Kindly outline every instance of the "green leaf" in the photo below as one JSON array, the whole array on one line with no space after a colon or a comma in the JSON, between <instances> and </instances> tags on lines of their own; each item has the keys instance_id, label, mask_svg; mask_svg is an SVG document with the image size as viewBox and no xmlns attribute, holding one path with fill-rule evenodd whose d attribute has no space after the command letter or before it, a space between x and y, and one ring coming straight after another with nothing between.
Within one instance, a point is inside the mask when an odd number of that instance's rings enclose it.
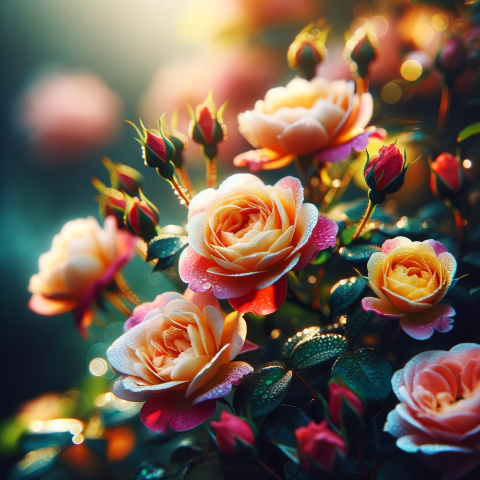
<instances>
[{"instance_id":1,"label":"green leaf","mask_svg":"<svg viewBox=\"0 0 480 480\"><path fill-rule=\"evenodd\" d=\"M174 448L170 458L171 463L181 464L189 462L193 460L199 459L202 455L203 451L201 445L189 439L185 439L178 443Z\"/></svg>"},{"instance_id":2,"label":"green leaf","mask_svg":"<svg viewBox=\"0 0 480 480\"><path fill-rule=\"evenodd\" d=\"M320 265L326 262L330 256L333 249L334 248L329 248L324 250L319 253L316 257L310 264L313 265Z\"/></svg>"},{"instance_id":3,"label":"green leaf","mask_svg":"<svg viewBox=\"0 0 480 480\"><path fill-rule=\"evenodd\" d=\"M480 294L480 286L470 289L470 296L471 298L475 298L479 296Z\"/></svg>"},{"instance_id":4,"label":"green leaf","mask_svg":"<svg viewBox=\"0 0 480 480\"><path fill-rule=\"evenodd\" d=\"M295 430L300 427L307 425L310 421L310 419L306 413L298 407L285 405L281 405L267 415L263 423L263 431L268 439L274 442L293 447L296 445Z\"/></svg>"},{"instance_id":5,"label":"green leaf","mask_svg":"<svg viewBox=\"0 0 480 480\"><path fill-rule=\"evenodd\" d=\"M459 132L457 139L457 142L461 142L473 135L478 134L480 134L480 122L476 122L468 126Z\"/></svg>"},{"instance_id":6,"label":"green leaf","mask_svg":"<svg viewBox=\"0 0 480 480\"><path fill-rule=\"evenodd\" d=\"M294 349L290 358L290 362L293 368L298 370L312 367L336 358L344 352L348 346L348 341L344 336L337 334L329 333L307 338L299 343Z\"/></svg>"},{"instance_id":7,"label":"green leaf","mask_svg":"<svg viewBox=\"0 0 480 480\"><path fill-rule=\"evenodd\" d=\"M343 245L347 245L351 243L353 239L353 237L357 229L357 227L356 226L352 226L343 230L340 235L341 236L341 240Z\"/></svg>"},{"instance_id":8,"label":"green leaf","mask_svg":"<svg viewBox=\"0 0 480 480\"><path fill-rule=\"evenodd\" d=\"M385 400L391 391L391 386L392 368L386 356L377 350L372 348L363 348L353 352L349 352L345 353L337 360L332 369L332 377L340 376L348 386L357 391L367 400L378 401Z\"/></svg>"},{"instance_id":9,"label":"green leaf","mask_svg":"<svg viewBox=\"0 0 480 480\"><path fill-rule=\"evenodd\" d=\"M341 280L334 285L331 290L329 304L331 312L330 313L331 316L336 315L344 311L358 299L362 293L366 285L362 279L355 277Z\"/></svg>"},{"instance_id":10,"label":"green leaf","mask_svg":"<svg viewBox=\"0 0 480 480\"><path fill-rule=\"evenodd\" d=\"M319 334L321 330L320 327L314 326L303 329L303 330L298 332L293 336L288 339L285 343L282 351L282 355L285 360L289 361L289 360L294 348L302 341L307 338L311 338Z\"/></svg>"},{"instance_id":11,"label":"green leaf","mask_svg":"<svg viewBox=\"0 0 480 480\"><path fill-rule=\"evenodd\" d=\"M375 245L355 245L349 248L345 247L340 248L339 252L342 258L349 262L356 264L365 264L369 259L372 254L376 252L381 252L381 248Z\"/></svg>"},{"instance_id":12,"label":"green leaf","mask_svg":"<svg viewBox=\"0 0 480 480\"><path fill-rule=\"evenodd\" d=\"M355 309L353 313L347 314L346 318L346 322L343 327L344 328L345 335L348 340L350 344L352 344L362 327L367 323L371 316L371 311L367 312L363 310L361 305Z\"/></svg>"},{"instance_id":13,"label":"green leaf","mask_svg":"<svg viewBox=\"0 0 480 480\"><path fill-rule=\"evenodd\" d=\"M157 262L152 271L152 273L153 273L164 270L172 265L174 261L174 256L170 256L172 257L163 258L159 258Z\"/></svg>"},{"instance_id":14,"label":"green leaf","mask_svg":"<svg viewBox=\"0 0 480 480\"><path fill-rule=\"evenodd\" d=\"M237 415L242 415L247 417L250 415L255 419L267 414L277 407L281 402L286 393L292 378L293 372L279 366L266 366L246 376L240 385L236 389L233 400L233 406Z\"/></svg>"},{"instance_id":15,"label":"green leaf","mask_svg":"<svg viewBox=\"0 0 480 480\"><path fill-rule=\"evenodd\" d=\"M184 248L187 244L188 240L186 236L171 234L164 234L154 237L149 243L147 256L146 260L149 261L156 259L161 259L171 257Z\"/></svg>"},{"instance_id":16,"label":"green leaf","mask_svg":"<svg viewBox=\"0 0 480 480\"><path fill-rule=\"evenodd\" d=\"M291 460L296 463L299 463L299 458L297 449L293 447L274 442L275 445Z\"/></svg>"},{"instance_id":17,"label":"green leaf","mask_svg":"<svg viewBox=\"0 0 480 480\"><path fill-rule=\"evenodd\" d=\"M310 478L304 471L301 466L294 462L295 461L290 461L285 465L284 470L285 480L310 480Z\"/></svg>"}]
</instances>

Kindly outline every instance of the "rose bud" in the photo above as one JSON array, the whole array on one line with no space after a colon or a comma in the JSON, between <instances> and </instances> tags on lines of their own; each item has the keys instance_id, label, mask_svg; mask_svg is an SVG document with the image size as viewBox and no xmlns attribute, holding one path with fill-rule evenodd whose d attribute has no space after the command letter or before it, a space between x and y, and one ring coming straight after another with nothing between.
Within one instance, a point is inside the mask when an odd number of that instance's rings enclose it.
<instances>
[{"instance_id":1,"label":"rose bud","mask_svg":"<svg viewBox=\"0 0 480 480\"><path fill-rule=\"evenodd\" d=\"M367 76L370 63L377 58L378 42L374 34L370 31L360 39L350 53L351 60L356 63L358 75L363 78Z\"/></svg>"},{"instance_id":2,"label":"rose bud","mask_svg":"<svg viewBox=\"0 0 480 480\"><path fill-rule=\"evenodd\" d=\"M330 29L328 26L321 32L318 27L311 23L300 32L296 37L294 41L290 46L287 53L287 58L289 66L294 71L298 70L302 72L304 77L309 80L315 76L316 66L325 60L328 53L325 44L326 38Z\"/></svg>"},{"instance_id":3,"label":"rose bud","mask_svg":"<svg viewBox=\"0 0 480 480\"><path fill-rule=\"evenodd\" d=\"M167 138L163 132L162 123L162 117L158 121L158 130L146 129L140 120L143 131L143 135L140 131L133 123L127 122L135 128L139 136L137 140L142 146L144 164L150 167L156 168L160 176L168 180L173 180L174 171L174 167L171 161L175 154L175 148L172 142Z\"/></svg>"},{"instance_id":4,"label":"rose bud","mask_svg":"<svg viewBox=\"0 0 480 480\"><path fill-rule=\"evenodd\" d=\"M457 197L463 192L465 184L465 177L458 158L448 153L443 153L437 157L437 159L430 164L431 169L430 184L432 193L439 198L448 199L452 199Z\"/></svg>"},{"instance_id":5,"label":"rose bud","mask_svg":"<svg viewBox=\"0 0 480 480\"><path fill-rule=\"evenodd\" d=\"M96 200L99 204L99 212L101 217L105 219L108 216L112 216L116 218L118 228L125 228L123 219L126 207L126 201L123 193L113 188L109 188L96 178L92 178L92 183L99 192L101 194L96 197Z\"/></svg>"},{"instance_id":6,"label":"rose bud","mask_svg":"<svg viewBox=\"0 0 480 480\"><path fill-rule=\"evenodd\" d=\"M363 424L364 405L362 399L352 390L345 385L338 383L335 379L329 383L329 407L331 419L336 425L344 427L348 430L352 430L351 426L355 428L361 423Z\"/></svg>"},{"instance_id":7,"label":"rose bud","mask_svg":"<svg viewBox=\"0 0 480 480\"><path fill-rule=\"evenodd\" d=\"M149 241L156 236L156 227L159 221L159 211L144 195L140 189L140 199L137 197L126 197L126 209L124 217L124 223L130 232L141 237L146 241Z\"/></svg>"},{"instance_id":8,"label":"rose bud","mask_svg":"<svg viewBox=\"0 0 480 480\"><path fill-rule=\"evenodd\" d=\"M378 156L370 159L367 151L367 160L364 171L364 177L370 189L369 194L369 199L375 204L381 204L385 199L386 194L391 194L397 192L403 185L408 166L405 166L406 160L406 154L402 154L395 144L380 147Z\"/></svg>"},{"instance_id":9,"label":"rose bud","mask_svg":"<svg viewBox=\"0 0 480 480\"><path fill-rule=\"evenodd\" d=\"M137 171L129 166L112 162L108 157L103 157L102 162L109 173L111 182L113 188L116 189L125 191L128 195L133 196L138 195L138 192L144 181L143 176Z\"/></svg>"},{"instance_id":10,"label":"rose bud","mask_svg":"<svg viewBox=\"0 0 480 480\"><path fill-rule=\"evenodd\" d=\"M447 85L451 87L454 82L456 77L465 68L467 59L467 52L460 36L452 35L446 41L439 51L435 59L435 65L438 70L444 74Z\"/></svg>"},{"instance_id":11,"label":"rose bud","mask_svg":"<svg viewBox=\"0 0 480 480\"><path fill-rule=\"evenodd\" d=\"M225 102L217 112L212 96L212 91L210 91L205 101L196 107L195 112L189 107L191 119L189 130L189 134L193 140L203 146L204 154L210 159L214 158L217 153L217 144L225 138L227 131L226 126L223 122L222 117L223 112L226 106Z\"/></svg>"},{"instance_id":12,"label":"rose bud","mask_svg":"<svg viewBox=\"0 0 480 480\"><path fill-rule=\"evenodd\" d=\"M251 424L244 419L222 410L220 421L212 421L210 426L214 429L213 437L221 453L227 456L233 457L238 456L238 454L242 455L250 450L250 454L254 453L255 438L255 434Z\"/></svg>"},{"instance_id":13,"label":"rose bud","mask_svg":"<svg viewBox=\"0 0 480 480\"><path fill-rule=\"evenodd\" d=\"M312 421L306 426L302 426L295 430L295 435L297 442L297 448L302 466L307 473L312 476L320 476L326 472L329 473L340 468L345 459L347 448L345 440L329 428L326 419L319 424Z\"/></svg>"}]
</instances>

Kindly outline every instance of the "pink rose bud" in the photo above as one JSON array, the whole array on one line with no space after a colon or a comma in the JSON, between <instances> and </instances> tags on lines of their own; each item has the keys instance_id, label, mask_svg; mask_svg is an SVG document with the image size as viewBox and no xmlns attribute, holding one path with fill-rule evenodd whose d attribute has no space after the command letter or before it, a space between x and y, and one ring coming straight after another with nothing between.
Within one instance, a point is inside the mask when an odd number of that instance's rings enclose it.
<instances>
[{"instance_id":1,"label":"pink rose bud","mask_svg":"<svg viewBox=\"0 0 480 480\"><path fill-rule=\"evenodd\" d=\"M313 473L318 469L325 472L331 472L336 465L337 459L344 459L347 449L345 440L329 428L326 420L318 424L312 421L306 426L300 427L295 430L295 434L297 442L297 448L303 468L308 474Z\"/></svg>"},{"instance_id":2,"label":"pink rose bud","mask_svg":"<svg viewBox=\"0 0 480 480\"><path fill-rule=\"evenodd\" d=\"M450 198L455 196L460 193L464 182L464 178L458 158L448 153L441 153L431 165L430 187L434 195L441 198Z\"/></svg>"},{"instance_id":3,"label":"pink rose bud","mask_svg":"<svg viewBox=\"0 0 480 480\"><path fill-rule=\"evenodd\" d=\"M140 194L141 200L137 197L132 198L127 196L127 202L124 220L126 226L130 232L143 238L147 241L151 240L155 235L156 231L156 227L159 221L159 214L158 210L143 194L140 189Z\"/></svg>"},{"instance_id":4,"label":"pink rose bud","mask_svg":"<svg viewBox=\"0 0 480 480\"><path fill-rule=\"evenodd\" d=\"M212 429L213 427L215 440L219 449L223 454L231 457L235 457L235 447L237 442L242 442L248 446L254 447L255 443L255 435L249 423L241 418L224 411L223 411L219 422L213 421L211 423Z\"/></svg>"},{"instance_id":5,"label":"pink rose bud","mask_svg":"<svg viewBox=\"0 0 480 480\"><path fill-rule=\"evenodd\" d=\"M400 189L404 182L406 172L407 168L405 166L406 158L394 144L380 147L378 156L371 159L369 159L367 151L367 162L365 166L364 175L366 181L372 193L369 192L369 196L375 204L381 203L385 199L385 195L394 193ZM374 198L371 198L373 193Z\"/></svg>"},{"instance_id":6,"label":"pink rose bud","mask_svg":"<svg viewBox=\"0 0 480 480\"><path fill-rule=\"evenodd\" d=\"M364 412L364 406L362 401L357 394L346 386L333 381L329 383L329 407L331 419L335 424L340 426L344 421L344 409L347 408L354 412L360 418Z\"/></svg>"},{"instance_id":7,"label":"pink rose bud","mask_svg":"<svg viewBox=\"0 0 480 480\"><path fill-rule=\"evenodd\" d=\"M131 196L139 195L138 194L139 189L144 181L143 176L137 171L129 166L113 162L108 157L103 157L102 162L109 173L111 182L113 189L122 190Z\"/></svg>"}]
</instances>

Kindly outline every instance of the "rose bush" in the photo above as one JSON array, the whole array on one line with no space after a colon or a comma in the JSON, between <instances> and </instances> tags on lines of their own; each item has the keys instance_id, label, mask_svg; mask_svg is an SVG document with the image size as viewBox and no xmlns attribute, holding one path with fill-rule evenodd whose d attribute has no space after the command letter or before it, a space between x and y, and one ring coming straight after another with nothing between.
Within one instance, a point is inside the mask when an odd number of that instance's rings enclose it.
<instances>
[{"instance_id":1,"label":"rose bush","mask_svg":"<svg viewBox=\"0 0 480 480\"><path fill-rule=\"evenodd\" d=\"M238 384L241 378L253 370L248 363L232 360L243 350L246 334L246 324L240 313L233 312L224 318L217 300L211 293L196 293L187 289L184 295L172 292L163 293L153 302L137 307L125 326L126 332L107 350L107 358L115 372L121 375L113 387L113 393L123 399L131 401L145 401L140 414L142 422L150 429L157 432L165 432L168 426L177 431L184 431L195 427L215 413L216 399L229 395L233 384Z\"/></svg>"},{"instance_id":2,"label":"rose bush","mask_svg":"<svg viewBox=\"0 0 480 480\"><path fill-rule=\"evenodd\" d=\"M383 242L382 252L373 253L367 264L369 285L379 298L365 297L362 301L363 310L374 312L387 318L400 318L400 325L407 334L416 339L423 340L431 337L434 331L446 332L451 330L455 311L450 305L439 304L452 283L456 269L456 260L446 249L442 243L432 240L421 242L414 242L402 236Z\"/></svg>"},{"instance_id":3,"label":"rose bush","mask_svg":"<svg viewBox=\"0 0 480 480\"><path fill-rule=\"evenodd\" d=\"M248 141L258 149L238 155L233 161L236 166L248 166L252 170L281 168L290 163L299 155L315 153L315 157L322 161L334 162L346 159L352 150L361 151L365 149L371 135L383 136L383 131L374 128L366 129L373 112L373 100L369 93L355 95L353 82L339 80L332 82L317 77L309 81L296 77L285 87L277 87L268 91L264 100L256 101L255 108L238 115L239 129Z\"/></svg>"},{"instance_id":4,"label":"rose bush","mask_svg":"<svg viewBox=\"0 0 480 480\"><path fill-rule=\"evenodd\" d=\"M93 217L70 221L66 223L59 234L53 238L51 250L41 256L39 260L39 273L31 277L28 290L33 294L29 302L29 308L40 315L56 315L73 310L75 322L82 333L91 320L90 304L113 280L115 275L127 262L133 254L136 241L136 237L123 230L118 230L117 223L114 217L107 216L103 230Z\"/></svg>"},{"instance_id":5,"label":"rose bush","mask_svg":"<svg viewBox=\"0 0 480 480\"><path fill-rule=\"evenodd\" d=\"M480 345L466 343L455 346L449 351L429 351L421 353L410 360L404 368L396 372L392 379L392 387L397 397L401 402L389 413L385 427L385 431L398 438L396 446L409 453L421 453L424 460L431 466L443 472L445 479L457 478L478 464L480 457Z\"/></svg>"},{"instance_id":6,"label":"rose bush","mask_svg":"<svg viewBox=\"0 0 480 480\"><path fill-rule=\"evenodd\" d=\"M303 188L297 178L286 177L272 186L267 186L256 176L248 174L238 174L230 177L216 190L211 188L203 191L192 199L189 208L189 221L187 225L189 246L182 252L179 263L179 274L192 290L200 292L212 291L217 298L227 298L235 309L244 313L251 311L263 315L271 313L279 308L285 300L287 283L285 274L292 269L297 270L305 268L317 252L335 244L338 227L334 222L320 214L314 205L303 202Z\"/></svg>"}]
</instances>

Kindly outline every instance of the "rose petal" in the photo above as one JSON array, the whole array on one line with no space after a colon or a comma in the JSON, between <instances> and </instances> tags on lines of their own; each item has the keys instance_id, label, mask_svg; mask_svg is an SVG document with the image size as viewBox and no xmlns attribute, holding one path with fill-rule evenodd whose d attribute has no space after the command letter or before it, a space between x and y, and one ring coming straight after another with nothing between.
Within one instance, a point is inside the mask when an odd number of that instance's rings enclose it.
<instances>
[{"instance_id":1,"label":"rose petal","mask_svg":"<svg viewBox=\"0 0 480 480\"><path fill-rule=\"evenodd\" d=\"M432 239L428 239L430 240L426 240L422 243L425 243L431 246L434 250L437 256L448 251L445 245L440 242L436 241Z\"/></svg>"},{"instance_id":2,"label":"rose petal","mask_svg":"<svg viewBox=\"0 0 480 480\"><path fill-rule=\"evenodd\" d=\"M436 330L442 333L450 331L453 327L453 316L455 315L455 311L450 305L438 304L431 308L417 313L410 313L401 318L400 323L401 326L404 331L413 338L420 340L424 340L430 338Z\"/></svg>"},{"instance_id":3,"label":"rose petal","mask_svg":"<svg viewBox=\"0 0 480 480\"><path fill-rule=\"evenodd\" d=\"M230 356L229 361L233 360L240 352L244 344L247 331L247 326L242 314L238 312L232 312L226 316L220 345L222 347L227 344L230 344L229 350Z\"/></svg>"},{"instance_id":4,"label":"rose petal","mask_svg":"<svg viewBox=\"0 0 480 480\"><path fill-rule=\"evenodd\" d=\"M368 145L370 138L374 132L365 132L360 134L343 144L334 147L321 150L315 154L314 158L321 161L328 162L338 162L344 160L351 154L352 150L359 152L363 151Z\"/></svg>"},{"instance_id":5,"label":"rose petal","mask_svg":"<svg viewBox=\"0 0 480 480\"><path fill-rule=\"evenodd\" d=\"M216 375L207 383L196 391L192 396L192 401L193 405L208 400L222 398L228 395L231 391L233 385L238 385L241 381L242 377L252 372L254 368L244 362L236 361L221 365Z\"/></svg>"},{"instance_id":6,"label":"rose petal","mask_svg":"<svg viewBox=\"0 0 480 480\"><path fill-rule=\"evenodd\" d=\"M384 242L382 246L382 252L387 255L394 250L401 247L412 244L411 240L407 238L402 236L399 236L393 239L389 239Z\"/></svg>"},{"instance_id":7,"label":"rose petal","mask_svg":"<svg viewBox=\"0 0 480 480\"><path fill-rule=\"evenodd\" d=\"M76 301L68 301L52 300L47 298L40 295L34 294L30 299L28 305L31 310L38 314L48 316L58 315L66 312L71 310L75 307Z\"/></svg>"},{"instance_id":8,"label":"rose petal","mask_svg":"<svg viewBox=\"0 0 480 480\"><path fill-rule=\"evenodd\" d=\"M140 413L140 418L143 424L149 429L158 433L166 433L168 426L177 432L189 430L199 425L215 414L216 404L214 400L202 402L193 406L191 400L186 399L183 391L177 391L173 390L156 395L148 400L144 404Z\"/></svg>"},{"instance_id":9,"label":"rose petal","mask_svg":"<svg viewBox=\"0 0 480 480\"><path fill-rule=\"evenodd\" d=\"M243 346L239 353L240 354L246 353L252 351L258 350L260 347L260 346L252 342L247 339L246 338Z\"/></svg>"},{"instance_id":10,"label":"rose petal","mask_svg":"<svg viewBox=\"0 0 480 480\"><path fill-rule=\"evenodd\" d=\"M121 377L116 380L112 389L112 392L118 397L125 400L139 402L147 400L161 391L170 389L186 383L185 381L175 381L159 383L154 385L142 384L141 379L131 376L126 377Z\"/></svg>"},{"instance_id":11,"label":"rose petal","mask_svg":"<svg viewBox=\"0 0 480 480\"><path fill-rule=\"evenodd\" d=\"M210 251L205 242L205 225L206 219L205 212L200 212L192 218L189 221L187 225L188 239L188 244L199 254L206 258L212 258Z\"/></svg>"},{"instance_id":12,"label":"rose petal","mask_svg":"<svg viewBox=\"0 0 480 480\"><path fill-rule=\"evenodd\" d=\"M310 153L320 149L328 145L329 137L323 125L316 120L310 117L303 117L303 118L287 126L278 138L280 144L286 152L298 155Z\"/></svg>"},{"instance_id":13,"label":"rose petal","mask_svg":"<svg viewBox=\"0 0 480 480\"><path fill-rule=\"evenodd\" d=\"M283 304L285 302L287 290L287 280L285 275L276 282L268 287L258 290L254 290L247 295L236 298L230 298L229 301L233 308L239 312L244 313L252 312L258 315L268 315L279 309Z\"/></svg>"},{"instance_id":14,"label":"rose petal","mask_svg":"<svg viewBox=\"0 0 480 480\"><path fill-rule=\"evenodd\" d=\"M215 200L216 194L216 190L212 188L208 188L203 190L193 197L189 204L188 211L188 219L189 221L195 216L199 213L204 211L207 206Z\"/></svg>"},{"instance_id":15,"label":"rose petal","mask_svg":"<svg viewBox=\"0 0 480 480\"><path fill-rule=\"evenodd\" d=\"M386 305L382 300L374 297L366 297L362 299L362 306L365 311L371 311L386 318L391 319L399 318L405 315L405 312L402 312L395 307Z\"/></svg>"}]
</instances>

